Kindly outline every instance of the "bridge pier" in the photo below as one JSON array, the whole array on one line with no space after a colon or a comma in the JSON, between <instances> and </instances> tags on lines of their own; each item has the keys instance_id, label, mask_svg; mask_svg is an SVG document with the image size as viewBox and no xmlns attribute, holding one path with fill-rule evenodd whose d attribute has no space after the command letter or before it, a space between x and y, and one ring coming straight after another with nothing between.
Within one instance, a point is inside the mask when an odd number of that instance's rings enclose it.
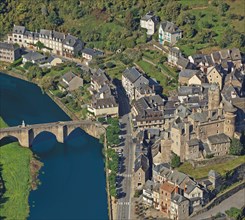
<instances>
[{"instance_id":1,"label":"bridge pier","mask_svg":"<svg viewBox=\"0 0 245 220\"><path fill-rule=\"evenodd\" d=\"M60 125L58 127L58 131L56 137L58 142L63 143L64 143L66 136L64 131L66 128L66 126Z\"/></svg>"},{"instance_id":2,"label":"bridge pier","mask_svg":"<svg viewBox=\"0 0 245 220\"><path fill-rule=\"evenodd\" d=\"M20 134L18 139L21 146L25 147L30 148L31 146L32 141L30 137L30 133L32 132L32 129L22 129L24 130L20 130Z\"/></svg>"}]
</instances>

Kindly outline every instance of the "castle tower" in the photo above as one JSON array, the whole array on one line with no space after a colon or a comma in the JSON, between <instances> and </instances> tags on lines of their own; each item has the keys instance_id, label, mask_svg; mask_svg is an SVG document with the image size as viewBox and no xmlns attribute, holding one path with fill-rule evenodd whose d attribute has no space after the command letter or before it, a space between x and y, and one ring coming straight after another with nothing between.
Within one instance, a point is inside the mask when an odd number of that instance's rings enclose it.
<instances>
[{"instance_id":1,"label":"castle tower","mask_svg":"<svg viewBox=\"0 0 245 220\"><path fill-rule=\"evenodd\" d=\"M220 90L218 85L216 84L212 84L208 91L208 110L214 110L219 108L220 102Z\"/></svg>"},{"instance_id":2,"label":"castle tower","mask_svg":"<svg viewBox=\"0 0 245 220\"><path fill-rule=\"evenodd\" d=\"M224 126L224 133L231 138L233 138L235 130L235 124L236 110L237 110L230 102L226 101L224 101L224 115L225 119Z\"/></svg>"}]
</instances>

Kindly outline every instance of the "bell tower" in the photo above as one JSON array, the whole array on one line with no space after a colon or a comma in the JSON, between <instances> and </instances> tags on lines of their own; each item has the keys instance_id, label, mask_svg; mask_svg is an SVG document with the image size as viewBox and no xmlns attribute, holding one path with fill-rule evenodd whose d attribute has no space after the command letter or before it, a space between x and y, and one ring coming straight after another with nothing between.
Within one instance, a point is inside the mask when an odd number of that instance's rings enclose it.
<instances>
[{"instance_id":1,"label":"bell tower","mask_svg":"<svg viewBox=\"0 0 245 220\"><path fill-rule=\"evenodd\" d=\"M219 108L220 104L220 90L218 85L216 84L212 84L208 91L208 110L215 110Z\"/></svg>"}]
</instances>

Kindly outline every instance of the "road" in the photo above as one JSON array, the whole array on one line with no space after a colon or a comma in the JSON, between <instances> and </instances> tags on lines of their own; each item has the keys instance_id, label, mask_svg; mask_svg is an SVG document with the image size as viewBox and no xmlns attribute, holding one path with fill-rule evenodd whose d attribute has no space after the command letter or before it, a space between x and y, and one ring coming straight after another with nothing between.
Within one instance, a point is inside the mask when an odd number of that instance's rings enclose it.
<instances>
[{"instance_id":1,"label":"road","mask_svg":"<svg viewBox=\"0 0 245 220\"><path fill-rule=\"evenodd\" d=\"M119 174L123 179L121 183L121 189L118 201L117 212L117 220L126 220L130 219L130 214L131 196L132 198L131 192L132 180L131 182L133 171L133 165L134 155L132 135L130 120L131 115L130 114L130 107L128 99L125 94L123 89L121 86L117 86L118 99L119 105L119 112L121 127L121 131L122 131L121 135L123 138L123 142L121 147L123 148L123 155L125 159L124 162L125 169L122 170L121 174Z\"/></svg>"},{"instance_id":2,"label":"road","mask_svg":"<svg viewBox=\"0 0 245 220\"><path fill-rule=\"evenodd\" d=\"M215 216L218 212L224 213L224 212L232 207L241 208L245 205L245 189L242 189L233 195L223 201L218 205L206 212L192 218L190 219L194 220L198 220L210 218L211 216Z\"/></svg>"}]
</instances>

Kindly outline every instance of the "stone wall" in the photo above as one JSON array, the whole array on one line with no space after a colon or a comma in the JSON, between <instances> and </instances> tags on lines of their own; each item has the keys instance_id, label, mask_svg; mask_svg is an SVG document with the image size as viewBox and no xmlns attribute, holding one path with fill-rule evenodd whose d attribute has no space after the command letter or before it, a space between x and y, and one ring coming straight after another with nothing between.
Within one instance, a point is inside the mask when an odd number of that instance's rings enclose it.
<instances>
[{"instance_id":1,"label":"stone wall","mask_svg":"<svg viewBox=\"0 0 245 220\"><path fill-rule=\"evenodd\" d=\"M228 198L237 192L244 188L245 188L245 181L243 182L234 188L226 192L225 192L219 196L215 198L202 209L198 211L193 213L191 216L192 217L193 217L200 214L205 212L209 210L215 206L216 206L222 202L224 200Z\"/></svg>"},{"instance_id":2,"label":"stone wall","mask_svg":"<svg viewBox=\"0 0 245 220\"><path fill-rule=\"evenodd\" d=\"M87 133L92 136L98 139L99 139L101 135L105 133L105 129L101 124L94 122L93 124L87 125L88 124L81 125L81 129L82 129Z\"/></svg>"},{"instance_id":3,"label":"stone wall","mask_svg":"<svg viewBox=\"0 0 245 220\"><path fill-rule=\"evenodd\" d=\"M209 159L200 160L196 161L189 161L193 167L194 168L199 167L203 167L207 165L212 165L222 163L224 163L232 159L236 158L236 156L226 155L228 156L221 157L217 157Z\"/></svg>"}]
</instances>

